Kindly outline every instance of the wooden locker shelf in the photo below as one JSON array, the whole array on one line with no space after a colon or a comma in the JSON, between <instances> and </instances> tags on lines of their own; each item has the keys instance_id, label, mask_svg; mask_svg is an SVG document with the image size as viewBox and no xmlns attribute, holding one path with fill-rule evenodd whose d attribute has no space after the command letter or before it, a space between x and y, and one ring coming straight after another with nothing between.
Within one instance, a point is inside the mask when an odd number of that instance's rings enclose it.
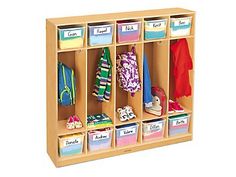
<instances>
[{"instance_id":1,"label":"wooden locker shelf","mask_svg":"<svg viewBox=\"0 0 236 177\"><path fill-rule=\"evenodd\" d=\"M190 53L194 62L194 54L195 12L180 8L165 9L129 12L108 14L94 15L73 17L55 18L46 20L46 34L47 41L46 45L47 57L46 61L47 67L47 151L54 164L58 167L113 156L162 146L192 140L193 118L193 103L194 69L190 71L190 80L192 87L192 96L182 98L177 100L183 107L185 111L184 113L165 114L161 116L155 116L144 111L143 104L143 90L136 92L134 97L120 88L117 82L116 69L115 65L116 61L116 55L131 50L132 46L135 46L140 80L143 86L143 55L146 54L148 60L148 64L152 85L162 88L166 92L167 100L173 99L174 83L173 77L170 47L171 43L182 38L186 38L189 46ZM92 94L98 60L104 47L108 47L110 51L111 60L113 64L112 71L112 84L110 102L106 102L98 103L96 99ZM57 64L59 60L74 69L76 78L76 104L72 106L66 107L60 106L57 101ZM58 27L68 25L81 25L85 27L84 40L84 45L82 48L62 49L58 49ZM89 46L88 33L88 24L97 22L108 22L114 24L113 41L111 45ZM60 157L58 153L58 137L65 135L73 134L75 133L84 133L85 136L82 154L65 157ZM112 142L112 146L110 149L92 152L88 151L88 131L109 127L113 129ZM136 42L118 43L116 38L117 28L117 21L124 20L132 20L141 21L141 29L140 40ZM168 18L167 29L167 35L165 39L147 40L144 39L144 20L155 17ZM130 124L131 123L138 123L138 140L136 144L123 147L117 147L115 139L116 135L115 126ZM164 138L157 140L144 142L142 138L142 122L148 120L160 119L161 118L165 119L165 127ZM191 32L189 36L179 37L170 37L170 18L178 15L193 16ZM168 136L168 117L187 113L191 115L189 127L189 133L176 136ZM95 128L87 127L87 115L106 113L112 120L112 125ZM117 108L122 107L128 105L132 106L133 110L137 117L136 118L125 122L121 122L118 117L116 112ZM77 114L82 121L83 127L79 129L67 130L65 126L69 115ZM166 108L168 111L168 100Z\"/></svg>"}]
</instances>

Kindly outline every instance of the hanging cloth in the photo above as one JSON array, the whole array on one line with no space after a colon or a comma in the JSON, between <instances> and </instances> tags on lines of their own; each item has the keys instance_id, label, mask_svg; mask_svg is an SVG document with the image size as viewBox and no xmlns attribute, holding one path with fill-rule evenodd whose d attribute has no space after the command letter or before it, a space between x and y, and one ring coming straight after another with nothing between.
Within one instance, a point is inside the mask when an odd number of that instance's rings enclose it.
<instances>
[{"instance_id":1,"label":"hanging cloth","mask_svg":"<svg viewBox=\"0 0 236 177\"><path fill-rule=\"evenodd\" d=\"M143 64L143 101L145 105L145 107L152 107L152 101L151 86L151 82L149 69L147 59L145 54L144 53Z\"/></svg>"},{"instance_id":2,"label":"hanging cloth","mask_svg":"<svg viewBox=\"0 0 236 177\"><path fill-rule=\"evenodd\" d=\"M189 70L192 70L193 66L192 61L192 59L189 52L188 44L186 39L179 39L176 43L172 44L171 45L172 59L174 67L173 68L173 72L175 80L175 85L174 96L175 98L179 98L185 96L190 96L191 94L191 87L189 79Z\"/></svg>"},{"instance_id":3,"label":"hanging cloth","mask_svg":"<svg viewBox=\"0 0 236 177\"><path fill-rule=\"evenodd\" d=\"M111 93L111 88L112 70L112 65L110 57L110 52L108 47L105 47L101 56L96 72L96 79L93 92L93 95L97 97L97 100L102 102L103 101L109 102L110 97Z\"/></svg>"}]
</instances>

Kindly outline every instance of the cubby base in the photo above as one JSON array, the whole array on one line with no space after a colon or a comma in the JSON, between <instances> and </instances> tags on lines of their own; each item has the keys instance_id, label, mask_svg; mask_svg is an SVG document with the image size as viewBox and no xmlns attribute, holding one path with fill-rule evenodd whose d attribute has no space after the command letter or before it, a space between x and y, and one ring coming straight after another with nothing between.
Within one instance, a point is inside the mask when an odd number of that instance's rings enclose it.
<instances>
[{"instance_id":1,"label":"cubby base","mask_svg":"<svg viewBox=\"0 0 236 177\"><path fill-rule=\"evenodd\" d=\"M123 147L112 148L108 150L95 152L93 153L84 154L76 156L66 157L60 158L59 156L57 160L53 161L56 167L60 167L88 161L100 159L114 156L119 155L130 153L147 149L159 147L169 145L184 142L193 140L192 139L192 134L188 133L188 134L181 135L167 138L162 139L148 142L139 143L134 145Z\"/></svg>"}]
</instances>

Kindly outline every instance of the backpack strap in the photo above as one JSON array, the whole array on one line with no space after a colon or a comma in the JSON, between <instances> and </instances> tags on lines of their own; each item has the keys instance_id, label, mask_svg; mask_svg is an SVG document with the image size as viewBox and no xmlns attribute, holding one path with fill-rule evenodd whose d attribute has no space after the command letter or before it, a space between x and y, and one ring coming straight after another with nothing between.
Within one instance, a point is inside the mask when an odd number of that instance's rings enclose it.
<instances>
[{"instance_id":1,"label":"backpack strap","mask_svg":"<svg viewBox=\"0 0 236 177\"><path fill-rule=\"evenodd\" d=\"M69 87L67 85L65 74L65 70L64 65L60 65L62 66L62 72L64 85L64 89L61 93L60 96L60 100L62 100L62 97L64 92L68 92L70 96L71 101L72 100L71 91Z\"/></svg>"},{"instance_id":2,"label":"backpack strap","mask_svg":"<svg viewBox=\"0 0 236 177\"><path fill-rule=\"evenodd\" d=\"M74 72L72 68L71 79L72 91L72 95L73 101L72 99L74 105L75 103L75 90L74 77Z\"/></svg>"}]
</instances>

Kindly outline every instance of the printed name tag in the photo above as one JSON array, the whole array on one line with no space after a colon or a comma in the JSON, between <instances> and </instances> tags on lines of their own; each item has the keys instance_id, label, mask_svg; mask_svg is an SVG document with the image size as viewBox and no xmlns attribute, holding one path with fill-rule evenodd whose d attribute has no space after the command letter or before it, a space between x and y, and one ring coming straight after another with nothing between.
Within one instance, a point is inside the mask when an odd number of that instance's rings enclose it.
<instances>
[{"instance_id":1,"label":"printed name tag","mask_svg":"<svg viewBox=\"0 0 236 177\"><path fill-rule=\"evenodd\" d=\"M127 128L129 129L121 130L120 132L120 136L124 136L134 134L136 133L136 128Z\"/></svg>"},{"instance_id":2,"label":"printed name tag","mask_svg":"<svg viewBox=\"0 0 236 177\"><path fill-rule=\"evenodd\" d=\"M176 126L183 125L187 124L187 120L188 122L187 118L183 118L185 119L178 119L173 121L173 126Z\"/></svg>"},{"instance_id":3,"label":"printed name tag","mask_svg":"<svg viewBox=\"0 0 236 177\"><path fill-rule=\"evenodd\" d=\"M94 29L94 33L95 35L106 34L111 32L111 27L104 27L100 28L96 28Z\"/></svg>"},{"instance_id":4,"label":"printed name tag","mask_svg":"<svg viewBox=\"0 0 236 177\"><path fill-rule=\"evenodd\" d=\"M74 37L81 37L82 33L82 30L73 30L71 31L67 30L69 31L64 31L64 36L65 38Z\"/></svg>"},{"instance_id":5,"label":"printed name tag","mask_svg":"<svg viewBox=\"0 0 236 177\"><path fill-rule=\"evenodd\" d=\"M105 139L108 139L109 137L109 133L107 132L103 132L105 133L102 133L98 135L93 135L93 141L97 141Z\"/></svg>"},{"instance_id":6,"label":"printed name tag","mask_svg":"<svg viewBox=\"0 0 236 177\"><path fill-rule=\"evenodd\" d=\"M162 130L162 122L156 122L158 123L154 123L147 126L147 130L150 131L157 131L158 132Z\"/></svg>"},{"instance_id":7,"label":"printed name tag","mask_svg":"<svg viewBox=\"0 0 236 177\"><path fill-rule=\"evenodd\" d=\"M176 26L180 26L187 25L189 24L189 20L188 19L184 19L182 20L178 20L174 22L175 27Z\"/></svg>"},{"instance_id":8,"label":"printed name tag","mask_svg":"<svg viewBox=\"0 0 236 177\"><path fill-rule=\"evenodd\" d=\"M165 22L157 22L155 23L149 23L149 27L154 28L161 28L165 27Z\"/></svg>"},{"instance_id":9,"label":"printed name tag","mask_svg":"<svg viewBox=\"0 0 236 177\"><path fill-rule=\"evenodd\" d=\"M138 24L134 24L136 25L126 25L122 26L122 32L133 31L139 30L138 29Z\"/></svg>"},{"instance_id":10,"label":"printed name tag","mask_svg":"<svg viewBox=\"0 0 236 177\"><path fill-rule=\"evenodd\" d=\"M68 146L79 144L81 144L81 139L79 138L70 138L72 139L68 139L63 142L63 143L65 147Z\"/></svg>"}]
</instances>

